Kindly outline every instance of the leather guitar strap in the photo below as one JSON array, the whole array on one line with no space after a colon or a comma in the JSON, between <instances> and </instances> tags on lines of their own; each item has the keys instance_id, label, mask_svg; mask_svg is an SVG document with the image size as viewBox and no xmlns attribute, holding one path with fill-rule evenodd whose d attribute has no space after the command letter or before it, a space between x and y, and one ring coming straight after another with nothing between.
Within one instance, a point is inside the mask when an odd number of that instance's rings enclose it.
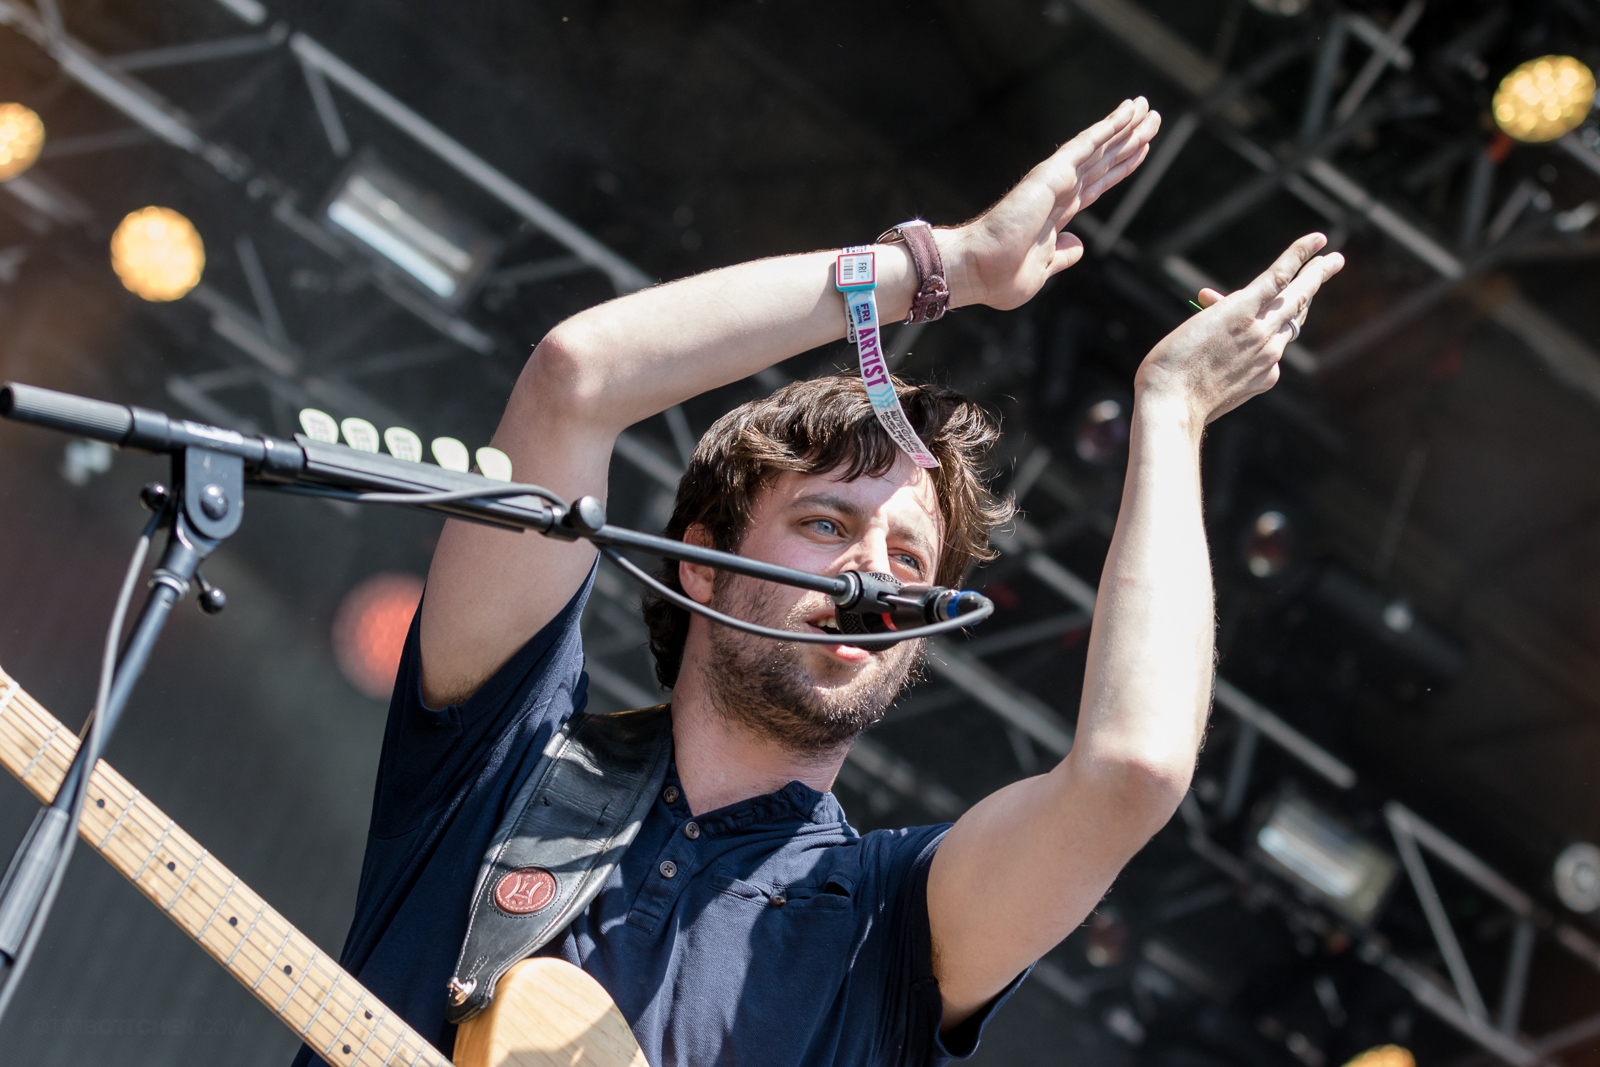
<instances>
[{"instance_id":1,"label":"leather guitar strap","mask_svg":"<svg viewBox=\"0 0 1600 1067\"><path fill-rule=\"evenodd\" d=\"M671 755L671 707L663 706L609 714L577 714L549 741L542 758L512 802L485 855L475 891L467 932L448 990L447 1020L458 1025L482 1011L491 1001L496 983L509 967L532 954L559 934L596 896L634 838L664 780Z\"/></svg>"}]
</instances>

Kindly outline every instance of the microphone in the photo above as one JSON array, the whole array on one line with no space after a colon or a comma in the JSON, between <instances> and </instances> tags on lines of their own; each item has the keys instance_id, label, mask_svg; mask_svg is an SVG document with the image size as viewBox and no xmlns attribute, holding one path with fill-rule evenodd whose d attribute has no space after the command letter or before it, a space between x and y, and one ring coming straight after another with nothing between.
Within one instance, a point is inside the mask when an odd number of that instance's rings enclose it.
<instances>
[{"instance_id":1,"label":"microphone","mask_svg":"<svg viewBox=\"0 0 1600 1067\"><path fill-rule=\"evenodd\" d=\"M847 582L847 588L834 596L837 622L841 632L852 634L885 633L947 621L984 608L990 601L980 593L934 585L903 585L890 575L879 572L845 571L838 576Z\"/></svg>"}]
</instances>

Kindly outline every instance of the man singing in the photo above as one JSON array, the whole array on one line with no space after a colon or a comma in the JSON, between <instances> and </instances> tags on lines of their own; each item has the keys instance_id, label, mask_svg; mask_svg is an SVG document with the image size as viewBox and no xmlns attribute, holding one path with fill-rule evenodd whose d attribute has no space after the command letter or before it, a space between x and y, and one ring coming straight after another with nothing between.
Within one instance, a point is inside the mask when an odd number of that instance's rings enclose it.
<instances>
[{"instance_id":1,"label":"man singing","mask_svg":"<svg viewBox=\"0 0 1600 1067\"><path fill-rule=\"evenodd\" d=\"M1209 707L1213 656L1213 598L1202 521L1199 450L1205 424L1276 383L1279 360L1321 284L1343 265L1316 233L1298 240L1254 283L1228 296L1204 290L1205 307L1151 350L1137 373L1126 488L1100 586L1072 752L1051 771L1000 789L951 825L857 834L829 790L852 743L893 702L920 654L920 641L878 649L774 641L735 632L658 599L645 605L659 677L671 690L672 763L636 838L593 902L545 949L594 975L615 1000L652 1065L931 1065L972 1053L985 1022L1035 961L1083 921L1124 865L1171 816L1188 787ZM450 1050L445 1000L487 843L553 733L586 704L579 622L596 565L594 548L452 520L445 525L401 665L382 752L366 861L343 963L425 1037ZM813 572L882 571L905 583L957 584L1008 509L987 490L981 464L998 432L982 410L947 388L890 384L913 434L890 437L860 375L796 383L724 415L702 439L679 488L670 536ZM519 480L604 499L613 442L628 425L846 334L838 250L745 263L625 296L565 320L535 347L493 441L511 457ZM1052 154L978 220L874 247L876 298L885 322L972 304L1015 309L1083 254L1065 225L1141 162L1160 121L1142 99L1126 103ZM799 633L835 633L834 603L824 595L675 563L668 578L691 599L747 620Z\"/></svg>"}]
</instances>

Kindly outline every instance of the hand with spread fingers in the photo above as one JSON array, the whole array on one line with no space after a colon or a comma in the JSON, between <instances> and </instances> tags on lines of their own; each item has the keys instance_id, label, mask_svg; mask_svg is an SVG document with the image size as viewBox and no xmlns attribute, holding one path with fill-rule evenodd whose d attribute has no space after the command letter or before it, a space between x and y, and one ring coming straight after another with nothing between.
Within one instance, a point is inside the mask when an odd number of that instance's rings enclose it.
<instances>
[{"instance_id":1,"label":"hand with spread fingers","mask_svg":"<svg viewBox=\"0 0 1600 1067\"><path fill-rule=\"evenodd\" d=\"M1298 338L1312 301L1322 284L1344 267L1341 253L1317 254L1328 242L1324 235L1314 232L1295 241L1270 267L1247 286L1227 296L1208 288L1198 295L1203 310L1164 338L1145 358L1135 378L1136 390L1145 403L1169 399L1185 403L1197 426L1208 423L1277 383L1286 346Z\"/></svg>"},{"instance_id":2,"label":"hand with spread fingers","mask_svg":"<svg viewBox=\"0 0 1600 1067\"><path fill-rule=\"evenodd\" d=\"M1083 131L1031 170L1019 184L981 216L957 230L962 274L971 301L1006 310L1019 306L1035 295L1049 277L1079 261L1083 253L1082 240L1063 229L1077 212L1094 203L1098 197L1139 166L1160 126L1160 115L1141 97L1123 103L1104 119Z\"/></svg>"}]
</instances>

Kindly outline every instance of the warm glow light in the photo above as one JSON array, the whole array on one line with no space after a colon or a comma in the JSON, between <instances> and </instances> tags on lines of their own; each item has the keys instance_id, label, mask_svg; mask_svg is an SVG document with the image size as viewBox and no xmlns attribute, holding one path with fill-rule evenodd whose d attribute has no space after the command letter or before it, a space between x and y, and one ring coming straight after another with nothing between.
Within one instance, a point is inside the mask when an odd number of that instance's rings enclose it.
<instances>
[{"instance_id":1,"label":"warm glow light","mask_svg":"<svg viewBox=\"0 0 1600 1067\"><path fill-rule=\"evenodd\" d=\"M187 294L200 280L205 264L203 241L190 220L170 209L152 206L130 213L119 224L111 240L111 265L127 289L146 300L161 302L176 300Z\"/></svg>"},{"instance_id":2,"label":"warm glow light","mask_svg":"<svg viewBox=\"0 0 1600 1067\"><path fill-rule=\"evenodd\" d=\"M1349 1061L1344 1067L1416 1067L1413 1054L1405 1048L1395 1045L1384 1045L1367 1050Z\"/></svg>"},{"instance_id":3,"label":"warm glow light","mask_svg":"<svg viewBox=\"0 0 1600 1067\"><path fill-rule=\"evenodd\" d=\"M424 581L412 575L399 573L382 573L366 579L347 594L336 613L332 631L333 649L340 669L352 686L364 695L376 699L388 697L393 688L406 636L422 595Z\"/></svg>"},{"instance_id":4,"label":"warm glow light","mask_svg":"<svg viewBox=\"0 0 1600 1067\"><path fill-rule=\"evenodd\" d=\"M34 111L18 103L0 104L0 181L8 180L26 171L37 159L44 143L45 133L43 122Z\"/></svg>"},{"instance_id":5,"label":"warm glow light","mask_svg":"<svg viewBox=\"0 0 1600 1067\"><path fill-rule=\"evenodd\" d=\"M1596 84L1593 72L1579 60L1566 56L1545 56L1523 63L1505 76L1495 94L1492 105L1495 121L1506 134L1517 140L1535 143L1551 141L1573 130L1583 122L1593 106Z\"/></svg>"},{"instance_id":6,"label":"warm glow light","mask_svg":"<svg viewBox=\"0 0 1600 1067\"><path fill-rule=\"evenodd\" d=\"M1244 557L1247 568L1255 578L1266 579L1276 577L1288 569L1293 557L1293 538L1291 526L1286 516L1281 511L1267 510L1258 514L1246 531L1244 546Z\"/></svg>"}]
</instances>

